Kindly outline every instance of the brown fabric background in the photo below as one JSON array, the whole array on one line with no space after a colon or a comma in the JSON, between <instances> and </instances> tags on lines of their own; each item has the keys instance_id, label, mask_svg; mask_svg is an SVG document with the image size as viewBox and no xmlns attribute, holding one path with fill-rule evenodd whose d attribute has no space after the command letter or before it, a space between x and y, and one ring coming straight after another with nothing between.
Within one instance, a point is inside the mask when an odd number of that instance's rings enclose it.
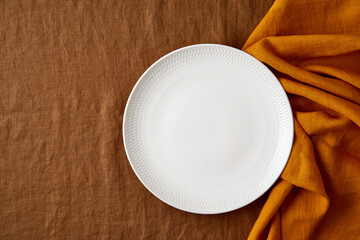
<instances>
[{"instance_id":1,"label":"brown fabric background","mask_svg":"<svg viewBox=\"0 0 360 240\"><path fill-rule=\"evenodd\" d=\"M0 1L0 232L0 239L158 239L244 239L248 234L264 202L264 197L246 207L230 213L208 216L185 213L166 205L150 194L135 176L125 156L122 139L122 116L128 95L140 75L155 61L168 52L187 45L199 43L220 43L241 48L246 39L271 6L273 0L209 1L172 1L24 1Z\"/></svg>"}]
</instances>

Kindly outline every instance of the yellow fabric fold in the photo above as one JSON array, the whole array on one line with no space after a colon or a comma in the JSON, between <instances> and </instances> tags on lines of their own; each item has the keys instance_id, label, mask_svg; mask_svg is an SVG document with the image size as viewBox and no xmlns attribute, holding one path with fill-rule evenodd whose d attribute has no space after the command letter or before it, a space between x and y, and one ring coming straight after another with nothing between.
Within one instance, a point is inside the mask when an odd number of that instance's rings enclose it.
<instances>
[{"instance_id":1,"label":"yellow fabric fold","mask_svg":"<svg viewBox=\"0 0 360 240\"><path fill-rule=\"evenodd\" d=\"M270 67L278 78L287 93L293 110L295 134L293 148L288 163L279 180L271 190L268 198L248 238L253 239L360 239L360 78L360 1L356 0L333 1L329 0L277 0L268 13L250 36L243 49Z\"/></svg>"}]
</instances>

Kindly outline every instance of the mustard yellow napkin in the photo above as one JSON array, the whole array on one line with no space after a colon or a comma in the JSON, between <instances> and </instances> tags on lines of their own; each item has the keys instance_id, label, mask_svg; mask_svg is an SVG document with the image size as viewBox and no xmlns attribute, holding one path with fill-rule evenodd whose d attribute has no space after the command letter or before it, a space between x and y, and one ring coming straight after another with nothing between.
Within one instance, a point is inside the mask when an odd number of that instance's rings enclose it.
<instances>
[{"instance_id":1,"label":"mustard yellow napkin","mask_svg":"<svg viewBox=\"0 0 360 240\"><path fill-rule=\"evenodd\" d=\"M311 239L360 239L360 0L354 0L277 0L245 44L244 50L271 67L288 94L292 106L295 125L295 136L293 148L289 161L279 180L274 186L250 234L248 239Z\"/></svg>"}]
</instances>

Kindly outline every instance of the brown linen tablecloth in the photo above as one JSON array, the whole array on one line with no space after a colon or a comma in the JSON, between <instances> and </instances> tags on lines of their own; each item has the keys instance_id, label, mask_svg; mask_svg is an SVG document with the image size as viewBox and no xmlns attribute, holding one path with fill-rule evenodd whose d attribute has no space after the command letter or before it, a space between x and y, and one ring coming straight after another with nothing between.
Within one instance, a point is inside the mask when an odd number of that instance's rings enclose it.
<instances>
[{"instance_id":1,"label":"brown linen tablecloth","mask_svg":"<svg viewBox=\"0 0 360 240\"><path fill-rule=\"evenodd\" d=\"M132 171L124 152L121 127L124 108L130 91L143 72L155 61L168 52L187 45L199 43L219 43L241 48L246 39L271 6L272 0L213 1L192 0L180 1L21 1L11 0L0 2L0 193L0 239L226 239L242 239L246 238L264 202L264 197L246 207L230 213L209 216L186 213L164 204L145 189Z\"/></svg>"}]
</instances>

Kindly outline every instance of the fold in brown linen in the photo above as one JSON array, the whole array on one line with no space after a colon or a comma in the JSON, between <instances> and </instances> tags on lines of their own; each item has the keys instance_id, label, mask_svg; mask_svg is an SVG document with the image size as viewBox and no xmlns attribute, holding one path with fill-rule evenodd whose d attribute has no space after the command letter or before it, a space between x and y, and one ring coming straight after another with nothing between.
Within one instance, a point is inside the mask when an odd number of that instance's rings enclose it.
<instances>
[{"instance_id":1,"label":"fold in brown linen","mask_svg":"<svg viewBox=\"0 0 360 240\"><path fill-rule=\"evenodd\" d=\"M244 208L227 214L207 216L186 213L166 205L149 193L135 176L126 158L122 141L122 116L128 95L140 75L159 57L177 48L196 43L221 43L240 48L254 28L270 7L272 0L215 1L143 1L2 1L0 7L0 181L0 239L42 239L46 238L71 239L113 238L120 239L242 239L247 236L264 202L263 198Z\"/></svg>"}]
</instances>

